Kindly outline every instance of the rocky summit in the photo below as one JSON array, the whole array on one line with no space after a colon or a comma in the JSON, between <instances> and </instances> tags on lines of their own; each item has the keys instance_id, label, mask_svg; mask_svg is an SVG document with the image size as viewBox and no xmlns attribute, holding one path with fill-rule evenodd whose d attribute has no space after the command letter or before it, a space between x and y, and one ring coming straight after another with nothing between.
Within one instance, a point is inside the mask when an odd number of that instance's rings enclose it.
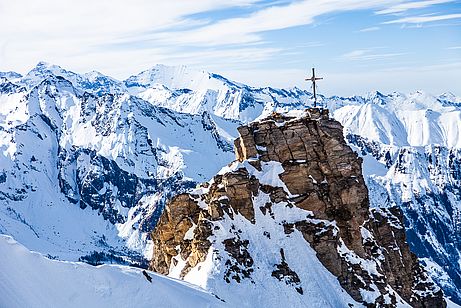
<instances>
[{"instance_id":1,"label":"rocky summit","mask_svg":"<svg viewBox=\"0 0 461 308\"><path fill-rule=\"evenodd\" d=\"M151 236L154 243L153 257L149 267L154 271L197 284L207 289L230 306L245 306L344 307L398 307L402 306L423 307L446 307L442 291L431 280L407 245L401 211L396 207L370 209L368 192L362 173L362 160L344 141L342 124L329 118L328 110L310 109L286 114L274 113L263 120L239 127L240 137L234 141L236 161L225 167L210 181L200 185L189 193L176 196L167 205Z\"/></svg>"}]
</instances>

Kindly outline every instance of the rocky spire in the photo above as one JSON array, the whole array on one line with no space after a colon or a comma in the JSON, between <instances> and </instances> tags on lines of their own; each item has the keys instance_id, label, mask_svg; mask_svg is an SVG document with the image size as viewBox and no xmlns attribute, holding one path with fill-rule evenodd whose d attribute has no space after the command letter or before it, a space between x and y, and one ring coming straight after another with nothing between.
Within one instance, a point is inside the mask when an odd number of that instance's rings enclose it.
<instances>
[{"instance_id":1,"label":"rocky spire","mask_svg":"<svg viewBox=\"0 0 461 308\"><path fill-rule=\"evenodd\" d=\"M445 307L442 291L430 280L407 245L400 211L396 208L370 209L367 189L362 175L361 160L345 142L341 124L329 118L327 110L310 109L300 113L282 115L275 113L269 118L240 127L240 137L235 142L236 161L224 168L209 182L203 184L192 192L175 197L167 206L152 235L154 250L150 268L160 273L187 280L209 289L225 301L233 304L249 302L253 305L332 306L353 306L359 303L369 306L392 307L402 304L409 304L414 307Z\"/></svg>"}]
</instances>

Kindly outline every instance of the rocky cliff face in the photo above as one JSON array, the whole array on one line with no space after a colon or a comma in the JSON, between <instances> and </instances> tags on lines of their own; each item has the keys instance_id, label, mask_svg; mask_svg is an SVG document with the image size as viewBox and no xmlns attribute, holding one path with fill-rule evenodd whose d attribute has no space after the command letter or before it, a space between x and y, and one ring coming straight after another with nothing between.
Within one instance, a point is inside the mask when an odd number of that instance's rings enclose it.
<instances>
[{"instance_id":1,"label":"rocky cliff face","mask_svg":"<svg viewBox=\"0 0 461 308\"><path fill-rule=\"evenodd\" d=\"M457 303L461 302L461 264L459 260L461 252L461 149L451 149L438 145L430 145L423 147L398 147L388 146L351 134L347 136L349 143L357 147L364 159L368 161L368 166L374 167L370 162L376 161L375 166L380 164L386 167L378 174L371 174L366 179L368 189L373 197L370 201L371 206L383 208L399 205L403 213L407 238L410 248L418 257L436 283L443 288L444 293Z\"/></svg>"},{"instance_id":2,"label":"rocky cliff face","mask_svg":"<svg viewBox=\"0 0 461 308\"><path fill-rule=\"evenodd\" d=\"M168 204L153 233L154 249L150 266L152 270L198 284L212 291L224 301L232 304L273 306L278 305L309 306L382 306L445 307L442 291L428 278L406 243L401 212L396 208L370 210L367 188L362 175L361 161L345 142L341 124L328 118L328 113L312 109L305 112L284 115L274 114L269 118L239 128L240 137L235 141L236 161L224 168L209 182L202 185L190 193L177 196Z\"/></svg>"}]
</instances>

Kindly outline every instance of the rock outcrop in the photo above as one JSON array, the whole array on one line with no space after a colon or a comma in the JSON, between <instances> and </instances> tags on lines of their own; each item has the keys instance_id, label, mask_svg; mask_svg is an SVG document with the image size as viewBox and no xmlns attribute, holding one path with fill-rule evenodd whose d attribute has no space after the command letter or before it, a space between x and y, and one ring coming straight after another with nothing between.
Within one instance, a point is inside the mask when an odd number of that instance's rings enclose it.
<instances>
[{"instance_id":1,"label":"rock outcrop","mask_svg":"<svg viewBox=\"0 0 461 308\"><path fill-rule=\"evenodd\" d=\"M330 119L326 110L310 109L301 114L273 115L266 119L239 128L240 137L235 142L236 161L224 168L208 183L203 184L192 192L175 197L167 206L152 235L154 247L151 269L160 273L187 280L208 288L224 300L233 301L227 294L252 296L251 290L243 294L240 288L260 289L270 300L259 297L255 302L260 305L282 303L297 306L353 306L360 303L370 307L391 307L408 304L414 307L445 307L442 291L429 279L406 243L401 214L398 208L370 209L367 189L362 175L361 160L345 142L341 124ZM278 295L270 294L272 286Z\"/></svg>"}]
</instances>

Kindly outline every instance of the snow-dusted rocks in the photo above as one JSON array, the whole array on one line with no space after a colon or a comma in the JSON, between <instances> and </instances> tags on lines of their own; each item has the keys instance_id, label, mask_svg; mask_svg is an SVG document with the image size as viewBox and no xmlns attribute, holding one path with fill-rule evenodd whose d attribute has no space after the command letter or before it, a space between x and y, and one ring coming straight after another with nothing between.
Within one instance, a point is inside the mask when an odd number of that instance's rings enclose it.
<instances>
[{"instance_id":1,"label":"snow-dusted rocks","mask_svg":"<svg viewBox=\"0 0 461 308\"><path fill-rule=\"evenodd\" d=\"M419 91L408 94L394 93L387 95L376 92L361 100L343 99L330 100L334 117L344 125L347 140L364 158L364 175L370 194L371 206L382 208L399 206L403 212L408 241L412 250L421 258L431 276L453 300L461 303L461 261L460 218L461 209L460 186L461 155L460 151L461 117L461 99L449 93L435 97Z\"/></svg>"},{"instance_id":2,"label":"snow-dusted rocks","mask_svg":"<svg viewBox=\"0 0 461 308\"><path fill-rule=\"evenodd\" d=\"M290 305L296 307L339 307L367 305L382 306L445 307L442 291L430 280L405 242L405 235L398 207L384 211L370 210L367 189L362 175L361 160L345 143L341 125L316 109L310 109L304 114L300 113L284 115L275 114L271 117L239 128L241 137L235 141L237 161L224 168L209 182L190 192L174 198L167 206L152 235L154 245L151 269L207 288L228 303L249 307Z\"/></svg>"}]
</instances>

